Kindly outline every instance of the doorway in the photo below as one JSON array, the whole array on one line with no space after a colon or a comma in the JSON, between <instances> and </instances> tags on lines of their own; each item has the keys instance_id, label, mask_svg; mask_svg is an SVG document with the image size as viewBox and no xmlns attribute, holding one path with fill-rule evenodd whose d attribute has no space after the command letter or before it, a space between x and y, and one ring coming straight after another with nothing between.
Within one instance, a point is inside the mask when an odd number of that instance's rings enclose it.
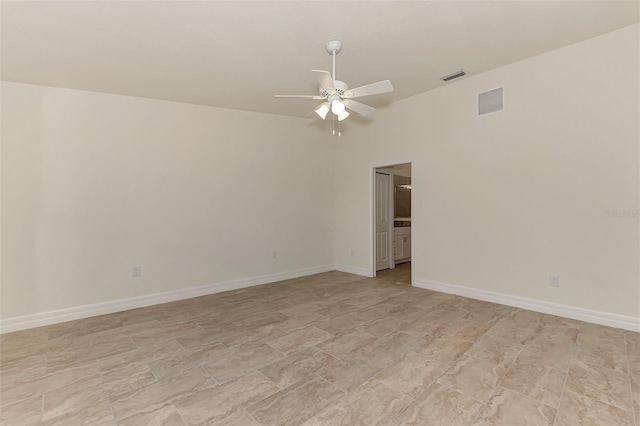
<instances>
[{"instance_id":1,"label":"doorway","mask_svg":"<svg viewBox=\"0 0 640 426\"><path fill-rule=\"evenodd\" d=\"M402 270L406 271L411 269L411 229L412 219L411 215L412 173L412 163L402 163L386 166L373 168L372 185L373 193L372 214L373 218L372 235L372 276L377 276L379 271L393 270L398 265L403 264Z\"/></svg>"}]
</instances>

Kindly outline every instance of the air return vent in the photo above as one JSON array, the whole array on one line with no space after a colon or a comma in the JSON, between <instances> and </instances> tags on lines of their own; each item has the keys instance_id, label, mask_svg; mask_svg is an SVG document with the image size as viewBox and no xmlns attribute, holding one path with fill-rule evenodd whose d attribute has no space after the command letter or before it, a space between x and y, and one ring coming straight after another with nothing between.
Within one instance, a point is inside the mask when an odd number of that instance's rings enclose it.
<instances>
[{"instance_id":1,"label":"air return vent","mask_svg":"<svg viewBox=\"0 0 640 426\"><path fill-rule=\"evenodd\" d=\"M478 94L478 114L479 116L496 112L503 110L503 89L502 87Z\"/></svg>"},{"instance_id":2,"label":"air return vent","mask_svg":"<svg viewBox=\"0 0 640 426\"><path fill-rule=\"evenodd\" d=\"M467 72L463 70L458 70L460 71L457 71L448 75L441 77L440 79L444 81L450 81L457 78L464 76L468 73Z\"/></svg>"}]
</instances>

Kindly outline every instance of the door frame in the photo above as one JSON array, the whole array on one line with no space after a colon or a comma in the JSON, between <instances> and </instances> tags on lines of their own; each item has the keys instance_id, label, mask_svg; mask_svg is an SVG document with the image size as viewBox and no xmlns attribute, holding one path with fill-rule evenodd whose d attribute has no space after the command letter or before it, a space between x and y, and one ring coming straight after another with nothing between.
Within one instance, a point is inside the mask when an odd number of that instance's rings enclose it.
<instances>
[{"instance_id":1,"label":"door frame","mask_svg":"<svg viewBox=\"0 0 640 426\"><path fill-rule=\"evenodd\" d=\"M370 167L369 188L369 277L377 277L376 264L376 194L375 179L376 171L380 169L392 169L395 165L411 163L411 178L413 186L414 166L415 162L410 160L387 163L380 165L374 165ZM393 228L389 234L390 242L389 246L392 252L390 255L390 267L395 267L393 252ZM390 191L390 197L394 196L393 174L391 171L390 176L391 180ZM393 203L389 202L390 216L393 222ZM411 268L413 271L413 260L414 256L413 245L413 237L411 241L412 249L412 261ZM412 216L412 235L414 232L414 222ZM414 197L412 197L411 201L413 213ZM412 286L413 284L413 273L412 275ZM390 198L392 201L394 198Z\"/></svg>"}]
</instances>

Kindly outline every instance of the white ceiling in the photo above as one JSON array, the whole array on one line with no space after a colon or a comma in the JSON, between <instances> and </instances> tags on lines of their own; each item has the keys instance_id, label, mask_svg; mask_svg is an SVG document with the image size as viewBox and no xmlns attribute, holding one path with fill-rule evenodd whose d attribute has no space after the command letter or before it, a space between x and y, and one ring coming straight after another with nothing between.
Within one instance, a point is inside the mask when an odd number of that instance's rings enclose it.
<instances>
[{"instance_id":1,"label":"white ceiling","mask_svg":"<svg viewBox=\"0 0 640 426\"><path fill-rule=\"evenodd\" d=\"M636 0L623 1L372 1L69 1L1 1L1 76L3 80L130 95L245 110L305 117L316 106L317 100L274 99L273 94L313 94L317 92L316 77L310 69L331 69L331 58L323 48L329 39L341 39L345 44L337 59L337 77L354 87L390 78L395 88L394 93L359 99L377 107L446 84L438 78L460 69L476 74L639 22L639 4Z\"/></svg>"}]
</instances>

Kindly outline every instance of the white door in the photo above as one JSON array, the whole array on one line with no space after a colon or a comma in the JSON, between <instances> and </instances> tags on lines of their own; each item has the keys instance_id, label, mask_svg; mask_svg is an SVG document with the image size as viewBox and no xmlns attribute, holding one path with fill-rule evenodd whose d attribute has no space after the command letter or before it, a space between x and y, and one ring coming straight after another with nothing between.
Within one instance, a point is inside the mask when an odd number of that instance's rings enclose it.
<instances>
[{"instance_id":1,"label":"white door","mask_svg":"<svg viewBox=\"0 0 640 426\"><path fill-rule=\"evenodd\" d=\"M375 229L376 243L376 271L384 269L390 268L391 249L389 245L391 224L391 219L389 214L390 190L390 176L387 174L376 172L375 181L375 193L376 197L375 212L376 225Z\"/></svg>"}]
</instances>

